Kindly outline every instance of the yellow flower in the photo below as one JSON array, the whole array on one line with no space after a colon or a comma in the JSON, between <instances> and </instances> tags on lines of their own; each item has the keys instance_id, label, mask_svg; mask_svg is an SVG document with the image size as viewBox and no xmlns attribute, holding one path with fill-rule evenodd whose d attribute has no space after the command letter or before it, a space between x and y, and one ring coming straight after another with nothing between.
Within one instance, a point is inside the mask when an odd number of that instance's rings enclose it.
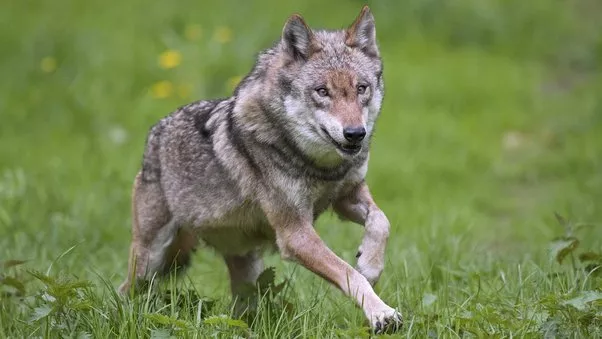
<instances>
[{"instance_id":1,"label":"yellow flower","mask_svg":"<svg viewBox=\"0 0 602 339\"><path fill-rule=\"evenodd\" d=\"M50 73L56 70L57 66L57 62L56 59L50 56L46 56L48 57L43 58L40 63L40 67L43 72Z\"/></svg>"},{"instance_id":2,"label":"yellow flower","mask_svg":"<svg viewBox=\"0 0 602 339\"><path fill-rule=\"evenodd\" d=\"M192 85L187 83L183 84L181 84L179 85L177 90L179 97L183 99L187 99L189 98L192 91Z\"/></svg>"},{"instance_id":3,"label":"yellow flower","mask_svg":"<svg viewBox=\"0 0 602 339\"><path fill-rule=\"evenodd\" d=\"M151 93L154 98L160 99L164 99L170 97L173 92L173 85L170 81L164 80L158 82L154 84L153 85L151 89Z\"/></svg>"},{"instance_id":4,"label":"yellow flower","mask_svg":"<svg viewBox=\"0 0 602 339\"><path fill-rule=\"evenodd\" d=\"M221 44L229 43L232 39L232 31L229 27L225 26L218 26L214 32L213 37L214 40Z\"/></svg>"},{"instance_id":5,"label":"yellow flower","mask_svg":"<svg viewBox=\"0 0 602 339\"><path fill-rule=\"evenodd\" d=\"M185 30L184 34L187 40L192 41L196 41L200 39L202 35L202 29L200 25L196 24L189 24L185 29Z\"/></svg>"},{"instance_id":6,"label":"yellow flower","mask_svg":"<svg viewBox=\"0 0 602 339\"><path fill-rule=\"evenodd\" d=\"M242 77L240 76L233 76L227 80L227 89L231 91L235 89L242 79Z\"/></svg>"},{"instance_id":7,"label":"yellow flower","mask_svg":"<svg viewBox=\"0 0 602 339\"><path fill-rule=\"evenodd\" d=\"M171 69L177 67L181 62L182 56L180 52L176 50L168 50L160 54L159 59L159 64L161 68L166 69Z\"/></svg>"}]
</instances>

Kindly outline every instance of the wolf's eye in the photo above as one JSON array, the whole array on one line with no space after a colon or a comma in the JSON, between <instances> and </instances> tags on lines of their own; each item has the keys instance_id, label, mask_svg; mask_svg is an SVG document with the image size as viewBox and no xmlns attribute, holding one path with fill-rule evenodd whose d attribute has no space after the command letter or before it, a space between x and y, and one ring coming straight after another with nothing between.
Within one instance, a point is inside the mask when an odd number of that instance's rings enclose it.
<instances>
[{"instance_id":1,"label":"wolf's eye","mask_svg":"<svg viewBox=\"0 0 602 339\"><path fill-rule=\"evenodd\" d=\"M324 97L328 96L328 91L327 89L323 87L320 87L316 89L316 93L317 92L319 96Z\"/></svg>"},{"instance_id":2,"label":"wolf's eye","mask_svg":"<svg viewBox=\"0 0 602 339\"><path fill-rule=\"evenodd\" d=\"M367 89L367 86L365 85L358 85L357 87L357 91L360 95L365 93Z\"/></svg>"}]
</instances>

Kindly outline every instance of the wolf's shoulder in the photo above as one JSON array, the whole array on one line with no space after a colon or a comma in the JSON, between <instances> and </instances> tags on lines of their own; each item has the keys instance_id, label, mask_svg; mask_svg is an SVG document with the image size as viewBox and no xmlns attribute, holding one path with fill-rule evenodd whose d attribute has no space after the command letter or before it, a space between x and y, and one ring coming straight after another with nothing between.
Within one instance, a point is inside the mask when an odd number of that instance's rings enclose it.
<instances>
[{"instance_id":1,"label":"wolf's shoulder","mask_svg":"<svg viewBox=\"0 0 602 339\"><path fill-rule=\"evenodd\" d=\"M164 118L167 120L179 120L196 119L203 117L207 119L214 113L230 108L232 100L231 98L220 98L218 99L211 99L194 101L185 105L181 106Z\"/></svg>"},{"instance_id":2,"label":"wolf's shoulder","mask_svg":"<svg viewBox=\"0 0 602 339\"><path fill-rule=\"evenodd\" d=\"M179 107L167 115L163 117L150 127L149 134L161 134L167 131L193 129L205 133L207 122L213 117L226 116L233 106L233 102L232 98L221 98L215 99L200 100L189 103Z\"/></svg>"}]
</instances>

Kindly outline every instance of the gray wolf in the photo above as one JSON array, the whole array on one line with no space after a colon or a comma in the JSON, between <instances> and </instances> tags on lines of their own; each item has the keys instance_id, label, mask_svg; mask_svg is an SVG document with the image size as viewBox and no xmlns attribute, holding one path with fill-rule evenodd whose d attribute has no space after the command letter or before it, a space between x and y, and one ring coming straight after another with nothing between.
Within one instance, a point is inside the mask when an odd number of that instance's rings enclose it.
<instances>
[{"instance_id":1,"label":"gray wolf","mask_svg":"<svg viewBox=\"0 0 602 339\"><path fill-rule=\"evenodd\" d=\"M364 7L357 18L346 30L311 30L300 15L292 15L285 24L281 38L270 48L259 54L254 69L241 81L230 98L191 103L178 109L154 125L148 133L141 170L135 178L132 201L133 225L128 277L119 290L124 293L136 284L167 273L175 267L185 267L197 245L201 241L223 255L231 280L231 289L235 299L241 297L242 285L254 282L263 268L261 256L264 248L276 248L284 259L295 261L335 285L346 295L355 300L376 332L395 328L401 323L401 314L381 300L372 287L378 280L384 267L385 248L389 234L389 221L373 200L365 181L371 140L384 95L383 68L377 43L374 17L368 7ZM357 265L353 268L330 250L314 230L313 222L330 207L342 218L364 226L365 232L358 253Z\"/></svg>"}]
</instances>

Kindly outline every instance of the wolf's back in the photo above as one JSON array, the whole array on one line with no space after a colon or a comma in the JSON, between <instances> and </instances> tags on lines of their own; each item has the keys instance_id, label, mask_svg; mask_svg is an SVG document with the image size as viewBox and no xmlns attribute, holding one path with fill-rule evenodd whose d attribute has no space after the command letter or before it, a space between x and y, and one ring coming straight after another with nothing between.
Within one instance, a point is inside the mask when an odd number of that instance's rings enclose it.
<instances>
[{"instance_id":1,"label":"wolf's back","mask_svg":"<svg viewBox=\"0 0 602 339\"><path fill-rule=\"evenodd\" d=\"M165 120L167 118L162 118L159 122L152 126L148 133L146 141L142 164L142 180L148 182L159 181L161 176L161 167L160 156L161 138L164 130Z\"/></svg>"}]
</instances>

